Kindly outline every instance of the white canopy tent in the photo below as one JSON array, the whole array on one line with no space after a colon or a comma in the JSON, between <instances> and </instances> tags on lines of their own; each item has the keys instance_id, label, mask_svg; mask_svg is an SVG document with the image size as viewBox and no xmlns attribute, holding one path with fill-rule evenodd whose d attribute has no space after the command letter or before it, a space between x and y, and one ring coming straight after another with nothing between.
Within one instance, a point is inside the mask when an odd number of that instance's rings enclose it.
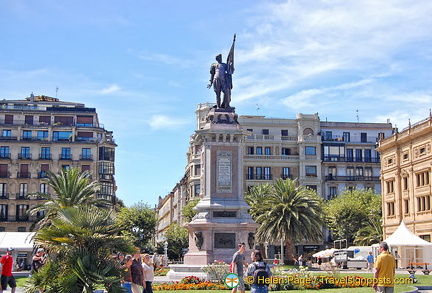
<instances>
[{"instance_id":1,"label":"white canopy tent","mask_svg":"<svg viewBox=\"0 0 432 293\"><path fill-rule=\"evenodd\" d=\"M312 255L313 257L320 258L326 258L333 257L333 254L335 250L334 248L330 248L330 249L323 250L316 253Z\"/></svg>"},{"instance_id":2,"label":"white canopy tent","mask_svg":"<svg viewBox=\"0 0 432 293\"><path fill-rule=\"evenodd\" d=\"M14 250L12 255L14 260L17 263L26 267L30 264L34 248L34 244L33 237L35 233L33 232L0 232L0 255L5 255L7 248L12 247Z\"/></svg>"},{"instance_id":3,"label":"white canopy tent","mask_svg":"<svg viewBox=\"0 0 432 293\"><path fill-rule=\"evenodd\" d=\"M398 228L391 236L384 240L388 244L390 248L390 252L397 258L399 268L405 268L409 267L409 263L432 263L432 243L429 242L422 239L409 230L403 220L402 220ZM372 245L376 248L380 245L379 244Z\"/></svg>"}]
</instances>

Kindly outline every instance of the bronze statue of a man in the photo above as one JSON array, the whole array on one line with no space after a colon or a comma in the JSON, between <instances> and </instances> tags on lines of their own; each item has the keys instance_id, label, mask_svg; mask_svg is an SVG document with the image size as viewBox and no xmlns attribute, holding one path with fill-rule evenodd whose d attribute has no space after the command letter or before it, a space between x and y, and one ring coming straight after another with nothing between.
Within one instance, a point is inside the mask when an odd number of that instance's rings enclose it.
<instances>
[{"instance_id":1,"label":"bronze statue of a man","mask_svg":"<svg viewBox=\"0 0 432 293\"><path fill-rule=\"evenodd\" d=\"M230 108L231 94L231 89L233 88L232 81L232 75L234 72L234 47L236 35L234 35L234 40L227 59L227 63L222 63L222 56L223 55L219 54L215 57L217 62L211 64L210 71L210 81L207 87L209 88L213 86L213 88L216 94L216 98L217 108ZM223 100L221 104L221 93L223 93Z\"/></svg>"}]
</instances>

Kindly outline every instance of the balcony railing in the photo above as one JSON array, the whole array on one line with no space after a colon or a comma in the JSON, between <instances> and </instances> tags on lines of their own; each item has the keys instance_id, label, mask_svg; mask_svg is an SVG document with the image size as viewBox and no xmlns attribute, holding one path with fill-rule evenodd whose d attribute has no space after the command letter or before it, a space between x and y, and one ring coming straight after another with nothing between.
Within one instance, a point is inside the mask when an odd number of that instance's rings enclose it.
<instances>
[{"instance_id":1,"label":"balcony railing","mask_svg":"<svg viewBox=\"0 0 432 293\"><path fill-rule=\"evenodd\" d=\"M11 156L10 153L5 153L0 155L0 159L10 159Z\"/></svg>"},{"instance_id":2,"label":"balcony railing","mask_svg":"<svg viewBox=\"0 0 432 293\"><path fill-rule=\"evenodd\" d=\"M92 161L93 159L93 155L80 155L80 160L85 160Z\"/></svg>"},{"instance_id":3,"label":"balcony railing","mask_svg":"<svg viewBox=\"0 0 432 293\"><path fill-rule=\"evenodd\" d=\"M249 180L272 180L272 174L248 174L250 173L246 174L246 179Z\"/></svg>"},{"instance_id":4,"label":"balcony railing","mask_svg":"<svg viewBox=\"0 0 432 293\"><path fill-rule=\"evenodd\" d=\"M0 141L13 141L17 140L17 136L0 136Z\"/></svg>"},{"instance_id":5,"label":"balcony railing","mask_svg":"<svg viewBox=\"0 0 432 293\"><path fill-rule=\"evenodd\" d=\"M19 192L20 193L16 193L16 199L29 199L28 195L27 193Z\"/></svg>"},{"instance_id":6,"label":"balcony railing","mask_svg":"<svg viewBox=\"0 0 432 293\"><path fill-rule=\"evenodd\" d=\"M46 154L47 153L43 154L39 154L39 159L44 160L52 160L52 155L50 154Z\"/></svg>"},{"instance_id":7,"label":"balcony railing","mask_svg":"<svg viewBox=\"0 0 432 293\"><path fill-rule=\"evenodd\" d=\"M0 193L0 199L9 199L9 193Z\"/></svg>"},{"instance_id":8,"label":"balcony railing","mask_svg":"<svg viewBox=\"0 0 432 293\"><path fill-rule=\"evenodd\" d=\"M29 154L21 153L19 154L18 155L18 159L30 159L32 158L32 154L28 153Z\"/></svg>"},{"instance_id":9,"label":"balcony railing","mask_svg":"<svg viewBox=\"0 0 432 293\"><path fill-rule=\"evenodd\" d=\"M29 172L17 172L17 178L31 178L31 173Z\"/></svg>"},{"instance_id":10,"label":"balcony railing","mask_svg":"<svg viewBox=\"0 0 432 293\"><path fill-rule=\"evenodd\" d=\"M336 156L324 156L323 159L324 162L353 162L372 163L380 163L380 157L361 157L363 158L358 157L354 157Z\"/></svg>"},{"instance_id":11,"label":"balcony railing","mask_svg":"<svg viewBox=\"0 0 432 293\"><path fill-rule=\"evenodd\" d=\"M326 178L327 181L379 181L381 177L377 176L341 176L327 175Z\"/></svg>"},{"instance_id":12,"label":"balcony railing","mask_svg":"<svg viewBox=\"0 0 432 293\"><path fill-rule=\"evenodd\" d=\"M10 172L0 172L0 178L10 178Z\"/></svg>"},{"instance_id":13,"label":"balcony railing","mask_svg":"<svg viewBox=\"0 0 432 293\"><path fill-rule=\"evenodd\" d=\"M70 153L69 155L65 154L60 154L59 156L59 160L72 160L72 156Z\"/></svg>"},{"instance_id":14,"label":"balcony railing","mask_svg":"<svg viewBox=\"0 0 432 293\"><path fill-rule=\"evenodd\" d=\"M379 141L379 137L375 136L368 136L364 137L351 135L349 139L348 138L344 139L344 137L336 135L332 136L328 136L322 135L322 141L331 142L331 141L336 142L355 143L375 143Z\"/></svg>"}]
</instances>

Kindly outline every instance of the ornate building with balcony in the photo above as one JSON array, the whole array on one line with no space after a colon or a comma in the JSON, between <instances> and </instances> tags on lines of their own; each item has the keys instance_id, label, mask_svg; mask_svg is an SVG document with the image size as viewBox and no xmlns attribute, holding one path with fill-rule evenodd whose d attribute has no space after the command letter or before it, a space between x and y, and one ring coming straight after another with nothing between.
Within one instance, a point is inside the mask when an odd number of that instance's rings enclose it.
<instances>
[{"instance_id":1,"label":"ornate building with balcony","mask_svg":"<svg viewBox=\"0 0 432 293\"><path fill-rule=\"evenodd\" d=\"M243 190L247 191L250 187L266 183L271 183L278 178L284 178L298 179L300 184L316 191L318 196L327 200L341 193L346 189L353 189L372 188L376 193L381 193L380 174L380 158L375 148L379 139L391 136L394 132L391 123L368 123L334 122L321 121L318 114L297 114L295 119L277 118L267 118L263 116L242 115L238 117L238 122L244 130L248 131L243 150L243 163L244 167ZM203 196L200 184L202 173L202 157L200 140L195 140L196 134L192 134L190 141L190 146L187 153L186 180L182 189L185 202L192 198ZM196 112L197 116L197 130L202 129L206 123L206 115L215 104L209 103L199 104ZM305 254L323 247L323 243L308 243L298 246L298 252Z\"/></svg>"},{"instance_id":2,"label":"ornate building with balcony","mask_svg":"<svg viewBox=\"0 0 432 293\"><path fill-rule=\"evenodd\" d=\"M27 210L38 202L41 198L27 196L37 192L50 193L49 187L42 181L47 171L58 173L61 169L78 168L83 171L89 171L92 179L101 182L101 189L97 196L115 202L115 194L116 186L114 176L114 157L116 145L113 138L113 133L104 129L104 125L99 123L98 116L95 108L87 108L84 104L60 101L56 98L44 96L32 96L24 100L0 100L0 231L13 232L23 232L28 231L34 219L27 214Z\"/></svg>"},{"instance_id":3,"label":"ornate building with balcony","mask_svg":"<svg viewBox=\"0 0 432 293\"><path fill-rule=\"evenodd\" d=\"M383 223L383 237L386 239L395 232L402 220L411 231L418 236L423 239L430 242L432 237L432 211L431 204L432 198L431 172L432 150L432 114L431 116L402 130L384 140L380 141L378 149L381 155L381 171Z\"/></svg>"}]
</instances>

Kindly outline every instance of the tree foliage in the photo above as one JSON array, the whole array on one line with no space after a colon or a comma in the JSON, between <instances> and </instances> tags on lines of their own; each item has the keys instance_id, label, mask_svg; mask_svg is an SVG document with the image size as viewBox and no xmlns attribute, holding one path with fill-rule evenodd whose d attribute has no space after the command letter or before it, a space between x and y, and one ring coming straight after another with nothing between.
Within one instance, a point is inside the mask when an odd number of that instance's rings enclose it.
<instances>
[{"instance_id":1,"label":"tree foliage","mask_svg":"<svg viewBox=\"0 0 432 293\"><path fill-rule=\"evenodd\" d=\"M143 252L144 251L148 251L153 249L150 244L153 237L155 233L157 220L155 213L146 203L141 201L129 207L125 207L121 208L117 215L117 223L123 227L122 234L127 237L133 241L134 245L141 248Z\"/></svg>"},{"instance_id":2,"label":"tree foliage","mask_svg":"<svg viewBox=\"0 0 432 293\"><path fill-rule=\"evenodd\" d=\"M37 196L45 200L29 209L28 213L31 215L43 214L32 226L32 229L37 230L51 224L51 219L56 217L57 213L61 210L71 207L77 207L85 205L92 205L104 208L111 208L111 203L103 199L97 199L96 195L99 190L100 186L98 182L90 180L89 171L82 172L77 168L73 168L68 170L62 169L59 175L48 171L44 180L53 192L53 194L41 193L30 194L29 196Z\"/></svg>"},{"instance_id":3,"label":"tree foliage","mask_svg":"<svg viewBox=\"0 0 432 293\"><path fill-rule=\"evenodd\" d=\"M250 205L250 213L254 220L260 225L256 232L255 238L260 242L278 243L282 239L288 246L289 254L292 254L294 244L300 241L317 241L322 238L322 230L323 221L321 217L322 213L322 201L316 196L315 192L302 186L298 185L297 180L284 179L276 179L272 185L268 184L252 187L245 197L246 202Z\"/></svg>"},{"instance_id":4,"label":"tree foliage","mask_svg":"<svg viewBox=\"0 0 432 293\"><path fill-rule=\"evenodd\" d=\"M46 248L49 252L48 264L39 272L35 273L28 285L29 292L36 288L42 288L46 292L72 293L79 292L92 292L99 286L103 286L110 292L124 292L120 286L120 264L110 256L115 251L126 253L134 252L133 246L123 237L118 235L121 229L115 222L115 216L113 211L92 206L85 205L77 207L69 207L58 211L55 217L51 219L51 224L38 230L35 236L35 243Z\"/></svg>"},{"instance_id":5,"label":"tree foliage","mask_svg":"<svg viewBox=\"0 0 432 293\"><path fill-rule=\"evenodd\" d=\"M382 216L381 200L381 196L368 189L366 190L348 190L344 192L339 196L327 202L325 206L326 223L335 238L340 239L345 239L352 244L357 235L357 244L364 244L368 245L379 242L382 236L381 220Z\"/></svg>"},{"instance_id":6,"label":"tree foliage","mask_svg":"<svg viewBox=\"0 0 432 293\"><path fill-rule=\"evenodd\" d=\"M182 256L182 252L184 248L188 248L188 231L186 228L182 227L177 223L172 223L168 228L165 233L166 240L168 245L168 259L180 259Z\"/></svg>"},{"instance_id":7,"label":"tree foliage","mask_svg":"<svg viewBox=\"0 0 432 293\"><path fill-rule=\"evenodd\" d=\"M200 199L198 198L196 199L192 199L183 207L182 211L182 215L184 219L185 222L191 222L193 218L197 213L198 212L194 210L194 208L198 203Z\"/></svg>"}]
</instances>

